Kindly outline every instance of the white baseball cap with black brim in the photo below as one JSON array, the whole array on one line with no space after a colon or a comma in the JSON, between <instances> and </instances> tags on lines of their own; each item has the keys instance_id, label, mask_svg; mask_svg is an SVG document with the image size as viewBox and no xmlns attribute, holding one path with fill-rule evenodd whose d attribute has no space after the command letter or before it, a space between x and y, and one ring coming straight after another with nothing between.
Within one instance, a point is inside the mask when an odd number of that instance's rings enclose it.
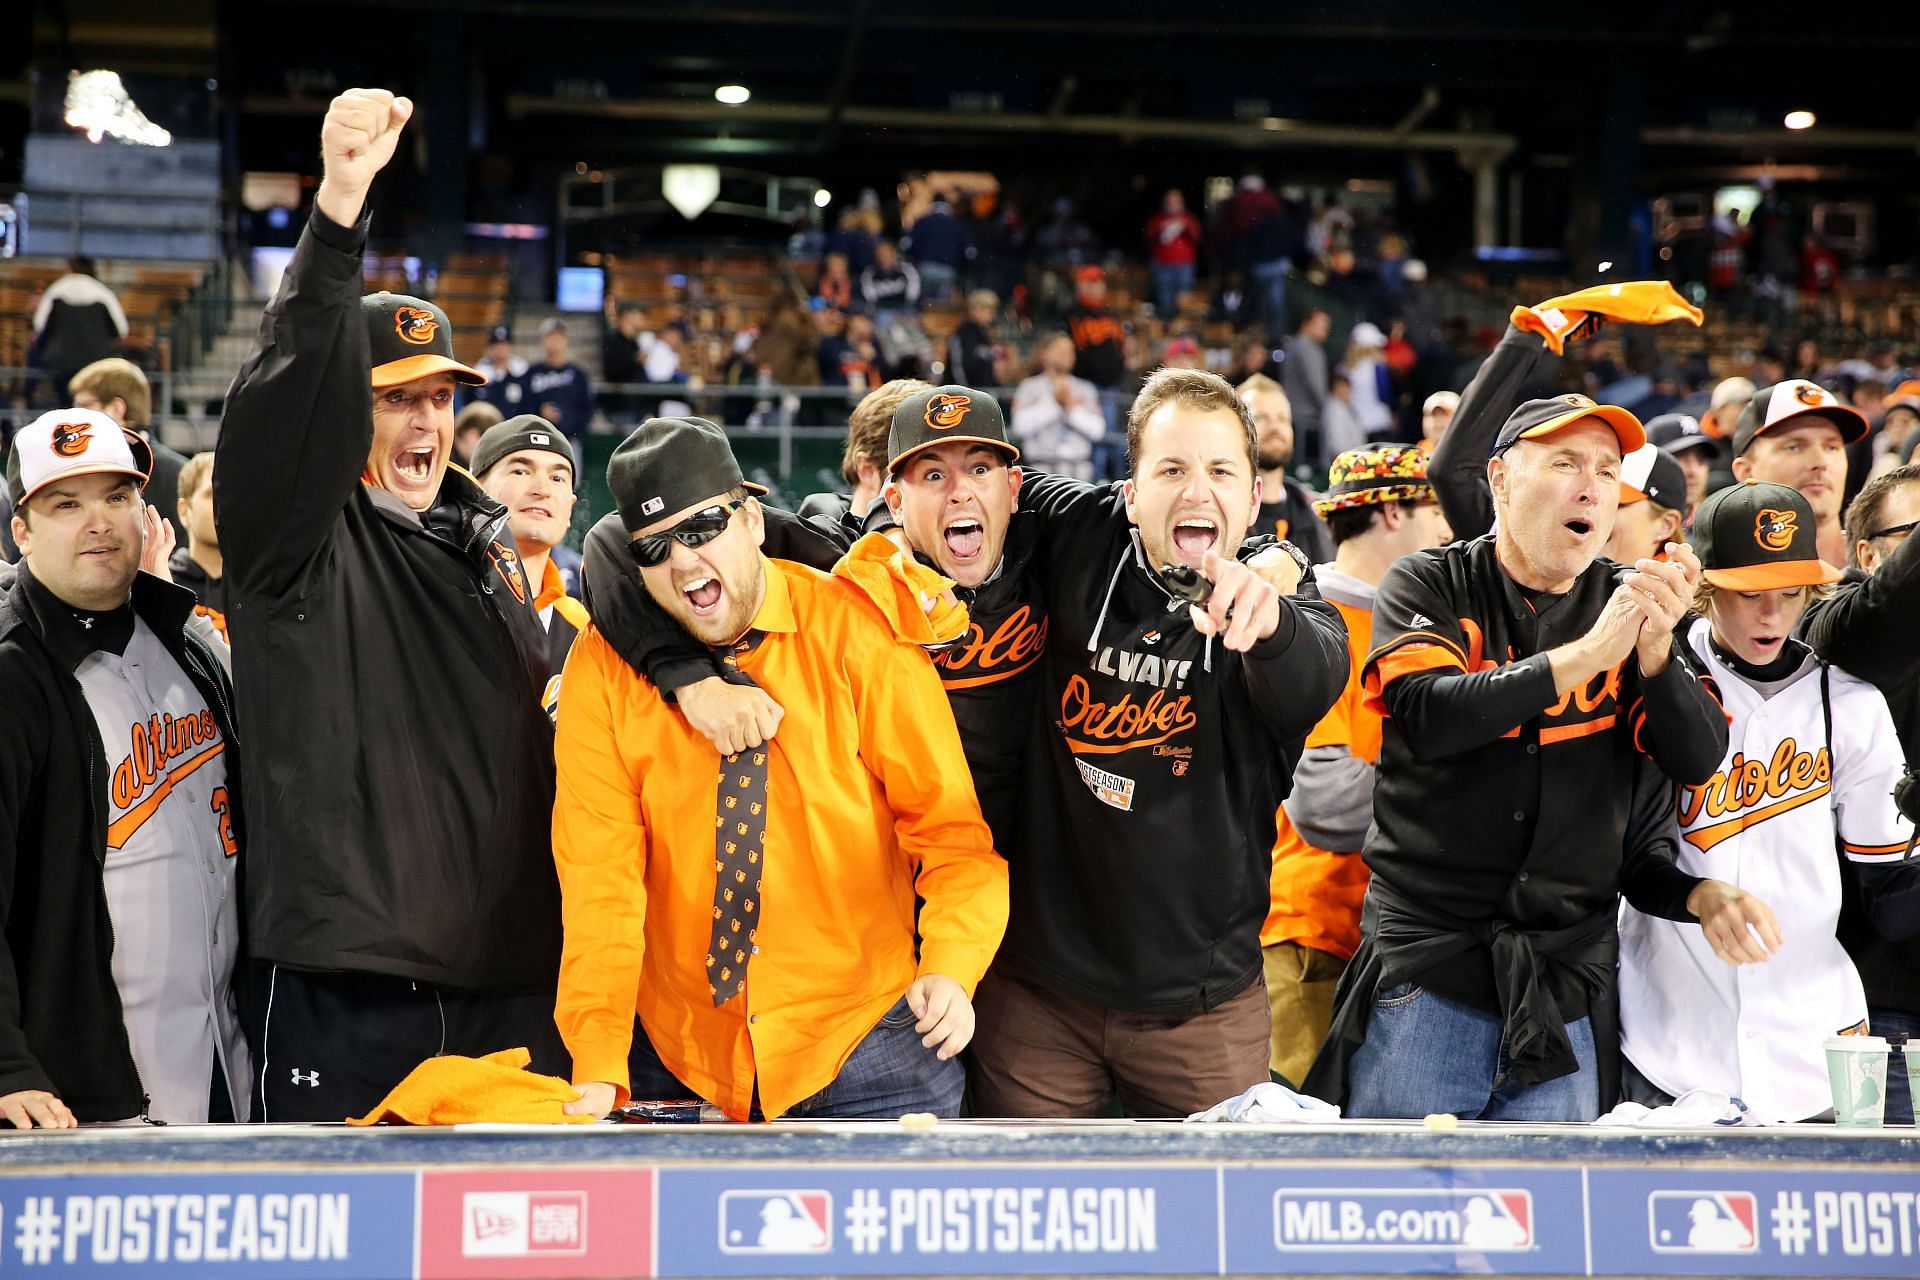
<instances>
[{"instance_id":1,"label":"white baseball cap with black brim","mask_svg":"<svg viewBox=\"0 0 1920 1280\"><path fill-rule=\"evenodd\" d=\"M1743 455L1759 435L1824 421L1838 429L1844 443L1851 444L1864 438L1870 428L1865 416L1857 410L1840 402L1834 394L1818 384L1804 379L1788 379L1756 391L1739 417L1733 435L1733 452L1735 456Z\"/></svg>"},{"instance_id":2,"label":"white baseball cap with black brim","mask_svg":"<svg viewBox=\"0 0 1920 1280\"><path fill-rule=\"evenodd\" d=\"M112 418L96 410L68 408L46 412L16 434L7 468L8 494L16 510L47 487L65 479L98 474L125 474L144 487L154 466L151 447L143 440L120 427Z\"/></svg>"}]
</instances>

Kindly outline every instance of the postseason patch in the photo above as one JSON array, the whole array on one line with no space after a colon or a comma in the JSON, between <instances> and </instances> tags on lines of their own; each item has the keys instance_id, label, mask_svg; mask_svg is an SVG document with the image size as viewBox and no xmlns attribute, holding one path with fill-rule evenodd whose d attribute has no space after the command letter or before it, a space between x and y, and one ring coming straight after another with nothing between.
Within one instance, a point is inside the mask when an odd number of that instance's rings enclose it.
<instances>
[{"instance_id":1,"label":"postseason patch","mask_svg":"<svg viewBox=\"0 0 1920 1280\"><path fill-rule=\"evenodd\" d=\"M1074 762L1086 784L1096 797L1104 803L1123 811L1131 811L1136 784L1134 780L1090 765L1084 761L1076 758Z\"/></svg>"}]
</instances>

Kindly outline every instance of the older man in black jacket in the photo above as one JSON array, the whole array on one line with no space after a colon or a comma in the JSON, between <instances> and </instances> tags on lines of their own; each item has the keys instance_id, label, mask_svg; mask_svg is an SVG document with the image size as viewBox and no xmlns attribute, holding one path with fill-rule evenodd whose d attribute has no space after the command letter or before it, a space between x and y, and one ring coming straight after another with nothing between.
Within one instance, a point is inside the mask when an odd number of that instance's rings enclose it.
<instances>
[{"instance_id":1,"label":"older man in black jacket","mask_svg":"<svg viewBox=\"0 0 1920 1280\"><path fill-rule=\"evenodd\" d=\"M540 1071L566 1070L551 1012L561 934L549 825L554 783L551 728L538 703L549 673L546 646L504 512L463 472L449 468L455 383L484 380L452 357L446 315L418 298L360 294L369 184L390 158L413 106L381 90L349 90L331 103L321 137L325 170L312 218L262 328L260 346L235 380L218 445L215 486L249 770L258 778L247 815L261 857L249 871L248 914L266 985L262 1080L267 1120L337 1120L370 1107L415 1064L438 1053L475 1054L526 1045Z\"/></svg>"}]
</instances>

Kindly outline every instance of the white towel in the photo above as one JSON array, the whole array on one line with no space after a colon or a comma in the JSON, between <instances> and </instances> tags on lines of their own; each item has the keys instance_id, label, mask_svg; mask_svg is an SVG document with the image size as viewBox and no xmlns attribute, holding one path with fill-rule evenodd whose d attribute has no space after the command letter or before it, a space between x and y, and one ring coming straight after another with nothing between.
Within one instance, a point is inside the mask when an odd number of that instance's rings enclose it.
<instances>
[{"instance_id":1,"label":"white towel","mask_svg":"<svg viewBox=\"0 0 1920 1280\"><path fill-rule=\"evenodd\" d=\"M1340 1119L1340 1108L1310 1096L1303 1095L1274 1082L1266 1082L1254 1086L1245 1092L1205 1111L1188 1117L1188 1122L1212 1122L1254 1124L1318 1123Z\"/></svg>"},{"instance_id":2,"label":"white towel","mask_svg":"<svg viewBox=\"0 0 1920 1280\"><path fill-rule=\"evenodd\" d=\"M1669 1104L1655 1108L1632 1102L1623 1102L1593 1123L1597 1125L1662 1128L1753 1127L1759 1124L1742 1100L1708 1090L1701 1089L1685 1092Z\"/></svg>"}]
</instances>

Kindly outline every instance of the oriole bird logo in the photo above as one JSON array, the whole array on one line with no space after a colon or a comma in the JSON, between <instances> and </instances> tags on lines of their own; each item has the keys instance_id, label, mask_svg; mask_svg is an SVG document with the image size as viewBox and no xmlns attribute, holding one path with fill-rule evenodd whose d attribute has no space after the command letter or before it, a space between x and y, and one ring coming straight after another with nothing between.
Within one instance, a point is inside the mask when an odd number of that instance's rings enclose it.
<instances>
[{"instance_id":1,"label":"oriole bird logo","mask_svg":"<svg viewBox=\"0 0 1920 1280\"><path fill-rule=\"evenodd\" d=\"M1757 542L1763 549L1779 552L1789 548L1797 531L1797 512L1790 510L1764 509L1757 514L1755 534Z\"/></svg>"},{"instance_id":2,"label":"oriole bird logo","mask_svg":"<svg viewBox=\"0 0 1920 1280\"><path fill-rule=\"evenodd\" d=\"M1810 383L1802 383L1795 386L1794 395L1801 403L1810 406L1818 406L1826 403L1826 397L1820 388Z\"/></svg>"},{"instance_id":3,"label":"oriole bird logo","mask_svg":"<svg viewBox=\"0 0 1920 1280\"><path fill-rule=\"evenodd\" d=\"M419 307L403 306L395 311L395 326L398 336L404 341L414 345L427 345L434 340L440 323L432 312Z\"/></svg>"},{"instance_id":4,"label":"oriole bird logo","mask_svg":"<svg viewBox=\"0 0 1920 1280\"><path fill-rule=\"evenodd\" d=\"M936 430L947 430L959 427L971 409L971 397L949 394L939 394L929 400L923 417L928 426Z\"/></svg>"},{"instance_id":5,"label":"oriole bird logo","mask_svg":"<svg viewBox=\"0 0 1920 1280\"><path fill-rule=\"evenodd\" d=\"M61 423L54 426L50 448L56 456L67 459L78 458L84 454L93 424L71 424Z\"/></svg>"}]
</instances>

